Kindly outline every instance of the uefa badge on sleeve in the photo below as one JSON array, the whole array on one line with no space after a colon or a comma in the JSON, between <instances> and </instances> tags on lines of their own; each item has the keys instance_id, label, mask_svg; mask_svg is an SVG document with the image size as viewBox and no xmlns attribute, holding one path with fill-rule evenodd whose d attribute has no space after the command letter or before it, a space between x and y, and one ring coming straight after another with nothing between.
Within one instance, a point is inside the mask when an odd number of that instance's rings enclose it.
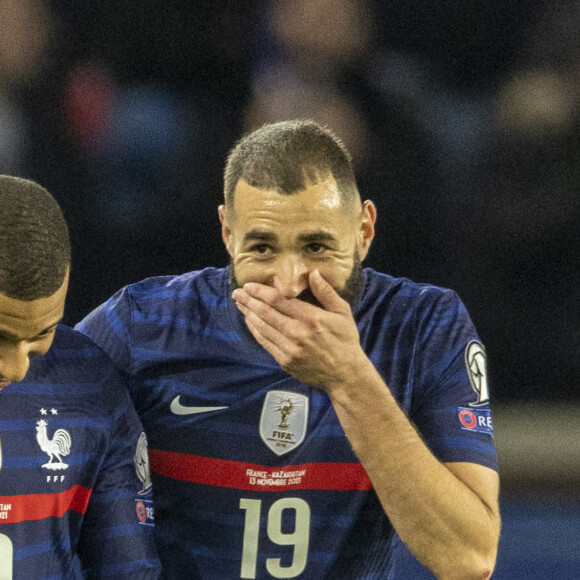
<instances>
[{"instance_id":1,"label":"uefa badge on sleeve","mask_svg":"<svg viewBox=\"0 0 580 580\"><path fill-rule=\"evenodd\" d=\"M475 407L483 406L489 404L489 391L487 375L486 354L483 345L477 341L471 341L467 346L465 352L465 364L470 383L472 388L477 395L477 399L474 403L470 403L470 406Z\"/></svg>"},{"instance_id":2,"label":"uefa badge on sleeve","mask_svg":"<svg viewBox=\"0 0 580 580\"><path fill-rule=\"evenodd\" d=\"M135 499L135 510L137 518L140 524L147 525L151 526L154 525L154 514L153 501L144 499Z\"/></svg>"},{"instance_id":3,"label":"uefa badge on sleeve","mask_svg":"<svg viewBox=\"0 0 580 580\"><path fill-rule=\"evenodd\" d=\"M459 407L458 410L458 417L461 429L468 431L492 435L493 427L491 413L490 409L482 409Z\"/></svg>"},{"instance_id":4,"label":"uefa badge on sleeve","mask_svg":"<svg viewBox=\"0 0 580 580\"><path fill-rule=\"evenodd\" d=\"M136 447L134 459L136 474L142 485L142 489L139 491L139 495L144 495L150 492L152 486L150 474L147 440L145 433L143 431L139 437Z\"/></svg>"}]
</instances>

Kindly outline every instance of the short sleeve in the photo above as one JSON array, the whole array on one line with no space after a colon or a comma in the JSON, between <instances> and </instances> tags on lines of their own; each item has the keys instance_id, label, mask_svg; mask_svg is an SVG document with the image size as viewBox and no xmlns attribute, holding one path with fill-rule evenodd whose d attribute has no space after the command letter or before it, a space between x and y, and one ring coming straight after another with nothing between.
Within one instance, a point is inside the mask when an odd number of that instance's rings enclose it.
<instances>
[{"instance_id":1,"label":"short sleeve","mask_svg":"<svg viewBox=\"0 0 580 580\"><path fill-rule=\"evenodd\" d=\"M118 369L127 374L131 373L132 360L131 355L130 327L131 313L131 301L129 287L124 287L90 313L79 323L74 328L89 337L107 353Z\"/></svg>"},{"instance_id":2,"label":"short sleeve","mask_svg":"<svg viewBox=\"0 0 580 580\"><path fill-rule=\"evenodd\" d=\"M454 291L444 290L433 302L428 315L421 318L415 359L416 389L411 409L411 417L429 447L440 460L446 462L473 462L497 469L497 456L493 440L493 427L489 401L489 390L485 349L463 304Z\"/></svg>"},{"instance_id":3,"label":"short sleeve","mask_svg":"<svg viewBox=\"0 0 580 580\"><path fill-rule=\"evenodd\" d=\"M106 392L110 395L107 403L112 410L106 436L99 444L102 448L101 463L82 527L78 550L83 567L83 571L87 578L148 579L159 578L160 568L154 543L153 534L154 517L146 438L127 392L117 379L117 374L112 373L112 382Z\"/></svg>"}]
</instances>

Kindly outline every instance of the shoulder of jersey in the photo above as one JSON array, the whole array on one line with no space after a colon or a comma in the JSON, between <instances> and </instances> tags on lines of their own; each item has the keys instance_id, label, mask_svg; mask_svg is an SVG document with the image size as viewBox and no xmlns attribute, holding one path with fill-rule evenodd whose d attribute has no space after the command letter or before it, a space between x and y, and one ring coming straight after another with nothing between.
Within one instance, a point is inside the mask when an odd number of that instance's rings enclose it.
<instances>
[{"instance_id":1,"label":"shoulder of jersey","mask_svg":"<svg viewBox=\"0 0 580 580\"><path fill-rule=\"evenodd\" d=\"M76 330L63 324L59 324L51 348L46 356L56 356L63 351L70 353L76 350L82 350L88 356L106 356L104 353L90 338Z\"/></svg>"},{"instance_id":2,"label":"shoulder of jersey","mask_svg":"<svg viewBox=\"0 0 580 580\"><path fill-rule=\"evenodd\" d=\"M388 295L394 298L417 298L426 296L432 298L436 298L449 291L449 290L433 284L419 283L403 277L394 277L383 273L377 272L370 268L365 268L365 297L372 299L378 299Z\"/></svg>"},{"instance_id":3,"label":"shoulder of jersey","mask_svg":"<svg viewBox=\"0 0 580 580\"><path fill-rule=\"evenodd\" d=\"M50 376L55 380L63 382L80 382L109 384L113 375L117 374L115 367L108 355L87 336L65 325L59 324L52 346L46 355L34 359L30 372L26 380Z\"/></svg>"},{"instance_id":4,"label":"shoulder of jersey","mask_svg":"<svg viewBox=\"0 0 580 580\"><path fill-rule=\"evenodd\" d=\"M223 289L225 282L227 285L227 269L209 267L202 270L191 271L180 275L175 275L151 277L132 284L127 287L130 291L132 297L138 300L140 298L150 298L156 295L168 297L182 295L188 291L197 292L219 291Z\"/></svg>"}]
</instances>

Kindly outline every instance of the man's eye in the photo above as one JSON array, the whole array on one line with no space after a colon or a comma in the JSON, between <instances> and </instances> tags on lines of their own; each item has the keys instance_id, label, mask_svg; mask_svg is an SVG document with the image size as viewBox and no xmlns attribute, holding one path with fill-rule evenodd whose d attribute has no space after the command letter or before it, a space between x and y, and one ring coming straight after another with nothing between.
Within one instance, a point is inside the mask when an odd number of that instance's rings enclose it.
<instances>
[{"instance_id":1,"label":"man's eye","mask_svg":"<svg viewBox=\"0 0 580 580\"><path fill-rule=\"evenodd\" d=\"M41 340L52 335L55 331L57 329L53 328L51 328L43 331L37 335L33 338L28 341L31 342L36 342Z\"/></svg>"},{"instance_id":2,"label":"man's eye","mask_svg":"<svg viewBox=\"0 0 580 580\"><path fill-rule=\"evenodd\" d=\"M326 248L326 246L322 244L318 243L312 243L307 246L307 249L308 253L313 254L319 254L323 252Z\"/></svg>"},{"instance_id":3,"label":"man's eye","mask_svg":"<svg viewBox=\"0 0 580 580\"><path fill-rule=\"evenodd\" d=\"M266 244L258 244L254 246L251 249L252 252L261 255L265 255L269 253L270 252L270 248L271 247Z\"/></svg>"}]
</instances>

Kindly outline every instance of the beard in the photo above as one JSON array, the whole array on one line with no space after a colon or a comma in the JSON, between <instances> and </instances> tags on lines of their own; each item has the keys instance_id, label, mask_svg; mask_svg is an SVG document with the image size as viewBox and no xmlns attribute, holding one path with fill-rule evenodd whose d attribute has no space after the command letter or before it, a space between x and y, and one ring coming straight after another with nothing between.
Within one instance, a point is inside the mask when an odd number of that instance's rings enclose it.
<instances>
[{"instance_id":1,"label":"beard","mask_svg":"<svg viewBox=\"0 0 580 580\"><path fill-rule=\"evenodd\" d=\"M353 311L357 305L363 290L363 270L361 261L358 252L355 250L353 267L343 290L337 292L341 298L345 300ZM307 288L297 296L297 299L321 308L323 307L314 295L309 287ZM229 272L229 282L232 291L241 287L237 279L233 262L230 257Z\"/></svg>"}]
</instances>

